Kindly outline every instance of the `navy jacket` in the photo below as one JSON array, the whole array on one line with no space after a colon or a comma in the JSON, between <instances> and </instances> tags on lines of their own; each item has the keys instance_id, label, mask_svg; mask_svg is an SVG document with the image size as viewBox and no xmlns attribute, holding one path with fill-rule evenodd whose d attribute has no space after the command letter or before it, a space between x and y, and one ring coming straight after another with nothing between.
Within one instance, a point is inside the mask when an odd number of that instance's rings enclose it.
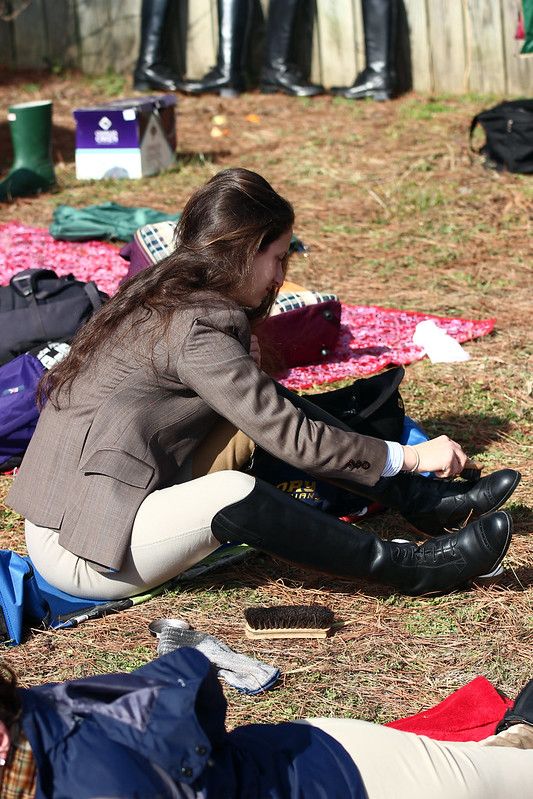
<instances>
[{"instance_id":1,"label":"navy jacket","mask_svg":"<svg viewBox=\"0 0 533 799\"><path fill-rule=\"evenodd\" d=\"M210 662L198 650L181 648L129 674L105 675L20 690L23 706L22 726L34 752L38 770L37 799L213 799L366 799L358 769L338 742L318 729L299 724L249 725L226 734L224 723L226 703Z\"/></svg>"}]
</instances>

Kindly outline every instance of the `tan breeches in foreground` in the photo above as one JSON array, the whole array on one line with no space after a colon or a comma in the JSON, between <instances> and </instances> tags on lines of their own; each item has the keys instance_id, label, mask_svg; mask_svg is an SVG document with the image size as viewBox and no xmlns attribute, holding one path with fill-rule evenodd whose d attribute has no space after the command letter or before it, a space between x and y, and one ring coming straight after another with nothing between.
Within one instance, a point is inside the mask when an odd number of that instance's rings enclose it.
<instances>
[{"instance_id":1,"label":"tan breeches in foreground","mask_svg":"<svg viewBox=\"0 0 533 799\"><path fill-rule=\"evenodd\" d=\"M359 720L318 718L302 721L320 728L337 740L352 757L361 774L369 799L533 799L533 749L526 750L474 743L443 742Z\"/></svg>"}]
</instances>

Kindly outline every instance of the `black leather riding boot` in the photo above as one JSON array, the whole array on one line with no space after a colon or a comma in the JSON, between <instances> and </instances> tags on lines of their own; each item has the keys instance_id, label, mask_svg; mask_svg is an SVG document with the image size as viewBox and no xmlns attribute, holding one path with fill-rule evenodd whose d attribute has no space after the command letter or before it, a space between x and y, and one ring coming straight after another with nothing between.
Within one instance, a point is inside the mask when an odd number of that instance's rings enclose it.
<instances>
[{"instance_id":1,"label":"black leather riding boot","mask_svg":"<svg viewBox=\"0 0 533 799\"><path fill-rule=\"evenodd\" d=\"M260 88L263 93L269 93L282 92L289 95L310 97L321 94L325 91L322 85L314 84L305 78L298 66L290 61L290 49L298 0L270 0L264 63L261 73Z\"/></svg>"},{"instance_id":2,"label":"black leather riding boot","mask_svg":"<svg viewBox=\"0 0 533 799\"><path fill-rule=\"evenodd\" d=\"M304 504L262 481L256 479L254 488L246 498L224 508L215 515L211 524L213 535L221 542L243 542L288 561L342 578L364 578L391 585L403 592L412 595L450 591L465 585L474 578L492 571L499 565L511 541L512 521L505 512L499 512L470 524L459 532L420 545L385 541L374 534L353 527Z\"/></svg>"},{"instance_id":3,"label":"black leather riding boot","mask_svg":"<svg viewBox=\"0 0 533 799\"><path fill-rule=\"evenodd\" d=\"M245 59L248 34L250 4L248 0L218 0L217 4L219 27L219 35L217 63L204 77L199 80L184 81L183 90L191 94L199 94L209 92L216 92L225 97L234 97L246 89L245 72Z\"/></svg>"},{"instance_id":4,"label":"black leather riding boot","mask_svg":"<svg viewBox=\"0 0 533 799\"><path fill-rule=\"evenodd\" d=\"M388 100L392 97L395 87L394 60L396 42L397 20L398 11L397 6L397 0L363 0L362 4L366 63L365 69L357 76L351 87L332 87L330 93L350 99L359 99L372 98L379 101Z\"/></svg>"},{"instance_id":5,"label":"black leather riding boot","mask_svg":"<svg viewBox=\"0 0 533 799\"><path fill-rule=\"evenodd\" d=\"M134 73L134 88L141 91L152 89L167 91L177 91L181 85L181 78L167 66L162 63L161 52L161 42L167 8L169 0L143 0L141 14L141 41L139 54Z\"/></svg>"},{"instance_id":6,"label":"black leather riding boot","mask_svg":"<svg viewBox=\"0 0 533 799\"><path fill-rule=\"evenodd\" d=\"M465 525L470 520L492 513L504 504L513 493L521 478L520 472L510 469L501 469L476 481L449 481L429 478L414 474L402 473L390 478L382 478L372 487L357 487L357 493L385 506L399 511L404 518L418 530L428 535L439 536Z\"/></svg>"}]
</instances>

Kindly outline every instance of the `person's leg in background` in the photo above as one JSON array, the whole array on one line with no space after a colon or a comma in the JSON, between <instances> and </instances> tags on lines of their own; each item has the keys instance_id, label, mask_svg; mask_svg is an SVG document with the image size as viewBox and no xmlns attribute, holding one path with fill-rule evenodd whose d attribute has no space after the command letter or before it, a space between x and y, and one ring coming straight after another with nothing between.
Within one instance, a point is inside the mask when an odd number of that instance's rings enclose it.
<instances>
[{"instance_id":1,"label":"person's leg in background","mask_svg":"<svg viewBox=\"0 0 533 799\"><path fill-rule=\"evenodd\" d=\"M444 742L360 720L316 718L300 721L320 728L338 741L354 760L361 774L369 799L527 799L533 795L533 750L505 747L491 747L472 742L466 743Z\"/></svg>"},{"instance_id":2,"label":"person's leg in background","mask_svg":"<svg viewBox=\"0 0 533 799\"><path fill-rule=\"evenodd\" d=\"M139 53L134 73L134 89L141 91L153 89L170 92L175 91L181 87L181 78L168 66L163 62L162 51L162 39L168 7L168 0L143 0L141 11L141 39Z\"/></svg>"},{"instance_id":3,"label":"person's leg in background","mask_svg":"<svg viewBox=\"0 0 533 799\"><path fill-rule=\"evenodd\" d=\"M263 93L281 92L289 95L309 97L325 93L324 86L311 83L299 67L291 58L291 45L293 37L297 10L299 0L270 0L268 16L265 52L260 81L260 88Z\"/></svg>"},{"instance_id":4,"label":"person's leg in background","mask_svg":"<svg viewBox=\"0 0 533 799\"><path fill-rule=\"evenodd\" d=\"M363 71L357 75L352 86L331 87L331 94L349 99L361 99L372 98L379 101L390 100L395 90L396 77L394 73L394 59L397 37L398 0L362 0L366 65Z\"/></svg>"},{"instance_id":5,"label":"person's leg in background","mask_svg":"<svg viewBox=\"0 0 533 799\"><path fill-rule=\"evenodd\" d=\"M249 0L217 0L218 22L219 28L217 61L216 65L199 80L190 80L184 81L181 87L183 91L192 94L199 94L209 92L215 92L224 97L235 97L246 89L245 70L245 62L247 46L250 11L250 5Z\"/></svg>"}]
</instances>

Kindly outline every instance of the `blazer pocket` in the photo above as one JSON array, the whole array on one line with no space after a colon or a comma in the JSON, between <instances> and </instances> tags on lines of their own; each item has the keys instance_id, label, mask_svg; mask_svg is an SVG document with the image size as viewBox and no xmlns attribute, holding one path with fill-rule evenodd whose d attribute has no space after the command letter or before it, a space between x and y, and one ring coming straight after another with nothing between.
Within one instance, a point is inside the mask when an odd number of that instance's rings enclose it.
<instances>
[{"instance_id":1,"label":"blazer pocket","mask_svg":"<svg viewBox=\"0 0 533 799\"><path fill-rule=\"evenodd\" d=\"M93 453L80 467L85 475L96 474L105 475L125 484L143 489L147 487L154 473L155 468L125 451L112 449L102 449Z\"/></svg>"}]
</instances>

